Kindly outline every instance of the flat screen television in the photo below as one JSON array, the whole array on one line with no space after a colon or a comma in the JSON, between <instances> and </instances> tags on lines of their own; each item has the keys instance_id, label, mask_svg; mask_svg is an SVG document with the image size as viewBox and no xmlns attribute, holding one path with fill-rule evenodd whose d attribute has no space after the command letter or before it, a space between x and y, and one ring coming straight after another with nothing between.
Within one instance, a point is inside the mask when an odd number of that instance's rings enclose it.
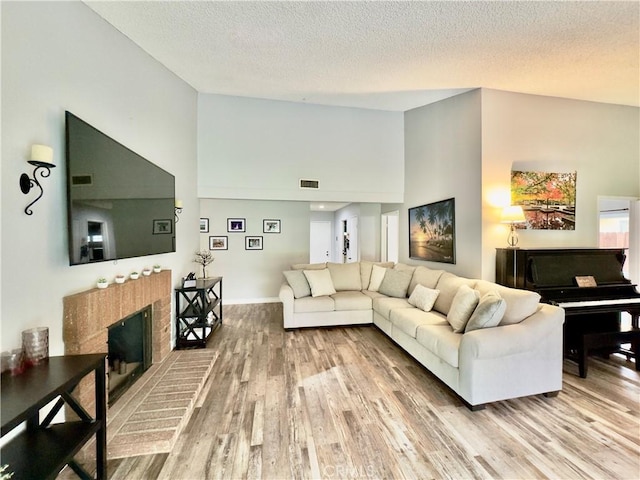
<instances>
[{"instance_id":1,"label":"flat screen television","mask_svg":"<svg viewBox=\"0 0 640 480\"><path fill-rule=\"evenodd\" d=\"M68 228L70 265L74 265L175 252L174 220L175 216L175 177L67 111L65 115Z\"/></svg>"}]
</instances>

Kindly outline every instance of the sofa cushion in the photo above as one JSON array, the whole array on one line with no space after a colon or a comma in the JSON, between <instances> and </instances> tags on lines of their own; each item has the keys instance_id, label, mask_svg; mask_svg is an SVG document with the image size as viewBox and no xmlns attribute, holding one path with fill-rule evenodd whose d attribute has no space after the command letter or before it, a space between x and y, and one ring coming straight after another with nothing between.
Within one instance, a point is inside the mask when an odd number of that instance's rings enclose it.
<instances>
[{"instance_id":1,"label":"sofa cushion","mask_svg":"<svg viewBox=\"0 0 640 480\"><path fill-rule=\"evenodd\" d=\"M292 289L293 290L294 298L300 298L310 296L311 292L309 284L302 270L291 270L289 271L284 271L283 274L287 282Z\"/></svg>"},{"instance_id":2,"label":"sofa cushion","mask_svg":"<svg viewBox=\"0 0 640 480\"><path fill-rule=\"evenodd\" d=\"M491 291L495 291L506 301L506 310L502 319L498 325L505 325L516 324L535 313L539 307L540 295L536 292L511 288L483 280L478 280L475 288L483 295Z\"/></svg>"},{"instance_id":3,"label":"sofa cushion","mask_svg":"<svg viewBox=\"0 0 640 480\"><path fill-rule=\"evenodd\" d=\"M310 286L312 297L331 295L336 293L329 270L327 268L322 270L303 270L305 276Z\"/></svg>"},{"instance_id":4,"label":"sofa cushion","mask_svg":"<svg viewBox=\"0 0 640 480\"><path fill-rule=\"evenodd\" d=\"M412 272L407 270L393 269L386 269L384 277L378 291L390 297L406 298L409 284L412 276Z\"/></svg>"},{"instance_id":5,"label":"sofa cushion","mask_svg":"<svg viewBox=\"0 0 640 480\"><path fill-rule=\"evenodd\" d=\"M436 288L441 291L434 305L435 310L446 315L449 313L452 301L461 285L466 285L473 288L477 280L455 276L457 275L445 271L440 277L437 283Z\"/></svg>"},{"instance_id":6,"label":"sofa cushion","mask_svg":"<svg viewBox=\"0 0 640 480\"><path fill-rule=\"evenodd\" d=\"M477 306L479 302L480 296L479 292L466 285L461 285L452 302L446 318L455 333L459 333L464 332L466 325Z\"/></svg>"},{"instance_id":7,"label":"sofa cushion","mask_svg":"<svg viewBox=\"0 0 640 480\"><path fill-rule=\"evenodd\" d=\"M324 312L335 311L335 303L332 297L328 296L322 296L320 297L306 297L294 300L294 312L299 313Z\"/></svg>"},{"instance_id":8,"label":"sofa cushion","mask_svg":"<svg viewBox=\"0 0 640 480\"><path fill-rule=\"evenodd\" d=\"M458 333L454 333L448 324L443 325L439 324L435 325L423 324L417 327L416 341L428 350L450 365L455 368L459 368L459 348L463 335Z\"/></svg>"},{"instance_id":9,"label":"sofa cushion","mask_svg":"<svg viewBox=\"0 0 640 480\"><path fill-rule=\"evenodd\" d=\"M417 284L419 284L431 289L435 289L438 281L440 277L444 272L444 270L436 270L423 266L418 266L415 270L413 274L412 279L410 283L408 292L410 296Z\"/></svg>"},{"instance_id":10,"label":"sofa cushion","mask_svg":"<svg viewBox=\"0 0 640 480\"><path fill-rule=\"evenodd\" d=\"M372 271L370 277L370 282L367 289L371 291L378 292L381 284L386 272L387 268L377 265L372 265Z\"/></svg>"},{"instance_id":11,"label":"sofa cushion","mask_svg":"<svg viewBox=\"0 0 640 480\"><path fill-rule=\"evenodd\" d=\"M331 275L333 286L336 291L358 291L362 290L362 286L360 272L360 266L358 262L348 263L343 264L339 263L327 263L327 267Z\"/></svg>"},{"instance_id":12,"label":"sofa cushion","mask_svg":"<svg viewBox=\"0 0 640 480\"><path fill-rule=\"evenodd\" d=\"M384 268L392 268L395 264L392 262L378 262L364 261L360 261L360 268L362 289L364 290L368 288L371 280L372 269L373 265L377 265Z\"/></svg>"},{"instance_id":13,"label":"sofa cushion","mask_svg":"<svg viewBox=\"0 0 640 480\"><path fill-rule=\"evenodd\" d=\"M331 295L335 304L335 310L339 311L356 310L372 310L372 298L359 291L341 291Z\"/></svg>"},{"instance_id":14,"label":"sofa cushion","mask_svg":"<svg viewBox=\"0 0 640 480\"><path fill-rule=\"evenodd\" d=\"M413 338L416 338L417 330L418 326L423 325L447 325L447 321L442 315L435 312L426 312L416 308L397 308L390 311L390 320L394 326Z\"/></svg>"},{"instance_id":15,"label":"sofa cushion","mask_svg":"<svg viewBox=\"0 0 640 480\"><path fill-rule=\"evenodd\" d=\"M291 267L292 270L319 270L327 268L327 266L326 261L325 263L303 264L293 264Z\"/></svg>"},{"instance_id":16,"label":"sofa cushion","mask_svg":"<svg viewBox=\"0 0 640 480\"><path fill-rule=\"evenodd\" d=\"M477 306L466 325L464 333L478 329L495 327L499 324L503 317L506 310L506 303L497 292L491 291L482 296Z\"/></svg>"},{"instance_id":17,"label":"sofa cushion","mask_svg":"<svg viewBox=\"0 0 640 480\"><path fill-rule=\"evenodd\" d=\"M424 286L418 283L413 291L410 296L408 300L409 303L426 312L431 310L436 300L440 290L435 290Z\"/></svg>"},{"instance_id":18,"label":"sofa cushion","mask_svg":"<svg viewBox=\"0 0 640 480\"><path fill-rule=\"evenodd\" d=\"M368 290L364 290L360 293L362 293L366 295L372 299L379 298L387 298L386 296L378 292L376 292Z\"/></svg>"},{"instance_id":19,"label":"sofa cushion","mask_svg":"<svg viewBox=\"0 0 640 480\"><path fill-rule=\"evenodd\" d=\"M388 320L390 319L390 314L391 310L398 308L408 308L415 309L415 307L411 306L408 302L406 298L398 298L383 296L382 295L376 298L373 298L373 310Z\"/></svg>"}]
</instances>

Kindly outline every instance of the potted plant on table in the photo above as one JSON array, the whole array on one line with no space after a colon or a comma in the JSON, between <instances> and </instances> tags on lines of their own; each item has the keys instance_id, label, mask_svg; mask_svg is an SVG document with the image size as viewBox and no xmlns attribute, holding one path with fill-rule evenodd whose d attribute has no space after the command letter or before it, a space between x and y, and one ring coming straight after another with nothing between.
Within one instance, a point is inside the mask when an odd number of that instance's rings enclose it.
<instances>
[{"instance_id":1,"label":"potted plant on table","mask_svg":"<svg viewBox=\"0 0 640 480\"><path fill-rule=\"evenodd\" d=\"M155 273L160 273L161 271L161 265L157 264L156 263L153 267L154 274Z\"/></svg>"},{"instance_id":2,"label":"potted plant on table","mask_svg":"<svg viewBox=\"0 0 640 480\"><path fill-rule=\"evenodd\" d=\"M131 279L134 280L139 278L139 272L135 271L131 273L130 276Z\"/></svg>"},{"instance_id":3,"label":"potted plant on table","mask_svg":"<svg viewBox=\"0 0 640 480\"><path fill-rule=\"evenodd\" d=\"M108 287L108 283L106 278L104 277L100 277L97 282L97 288L99 288L103 289Z\"/></svg>"}]
</instances>

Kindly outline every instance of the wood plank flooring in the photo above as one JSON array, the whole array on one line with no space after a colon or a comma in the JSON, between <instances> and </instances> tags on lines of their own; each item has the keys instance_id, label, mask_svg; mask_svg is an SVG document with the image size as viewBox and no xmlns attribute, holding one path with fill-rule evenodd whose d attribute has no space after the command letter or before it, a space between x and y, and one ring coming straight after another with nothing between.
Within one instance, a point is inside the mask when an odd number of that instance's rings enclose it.
<instances>
[{"instance_id":1,"label":"wood plank flooring","mask_svg":"<svg viewBox=\"0 0 640 480\"><path fill-rule=\"evenodd\" d=\"M563 391L555 398L536 396L490 404L484 411L472 412L445 386L373 326L283 331L280 304L225 306L225 322L212 337L207 348L217 349L218 357L189 422L170 453L108 460L109 479L304 479L308 478L461 479L471 478L522 479L635 479L640 478L640 374L623 359L606 361L590 358L588 379L578 378L576 364L565 363Z\"/></svg>"}]
</instances>

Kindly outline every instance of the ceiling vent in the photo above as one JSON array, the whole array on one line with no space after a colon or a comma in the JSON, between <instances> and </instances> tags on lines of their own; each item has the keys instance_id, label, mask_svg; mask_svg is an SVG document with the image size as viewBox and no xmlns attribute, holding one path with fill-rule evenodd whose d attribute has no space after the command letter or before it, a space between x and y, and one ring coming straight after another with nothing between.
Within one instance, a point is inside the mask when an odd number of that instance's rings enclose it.
<instances>
[{"instance_id":1,"label":"ceiling vent","mask_svg":"<svg viewBox=\"0 0 640 480\"><path fill-rule=\"evenodd\" d=\"M300 179L299 185L301 189L318 189L319 187L319 181L317 180Z\"/></svg>"}]
</instances>

